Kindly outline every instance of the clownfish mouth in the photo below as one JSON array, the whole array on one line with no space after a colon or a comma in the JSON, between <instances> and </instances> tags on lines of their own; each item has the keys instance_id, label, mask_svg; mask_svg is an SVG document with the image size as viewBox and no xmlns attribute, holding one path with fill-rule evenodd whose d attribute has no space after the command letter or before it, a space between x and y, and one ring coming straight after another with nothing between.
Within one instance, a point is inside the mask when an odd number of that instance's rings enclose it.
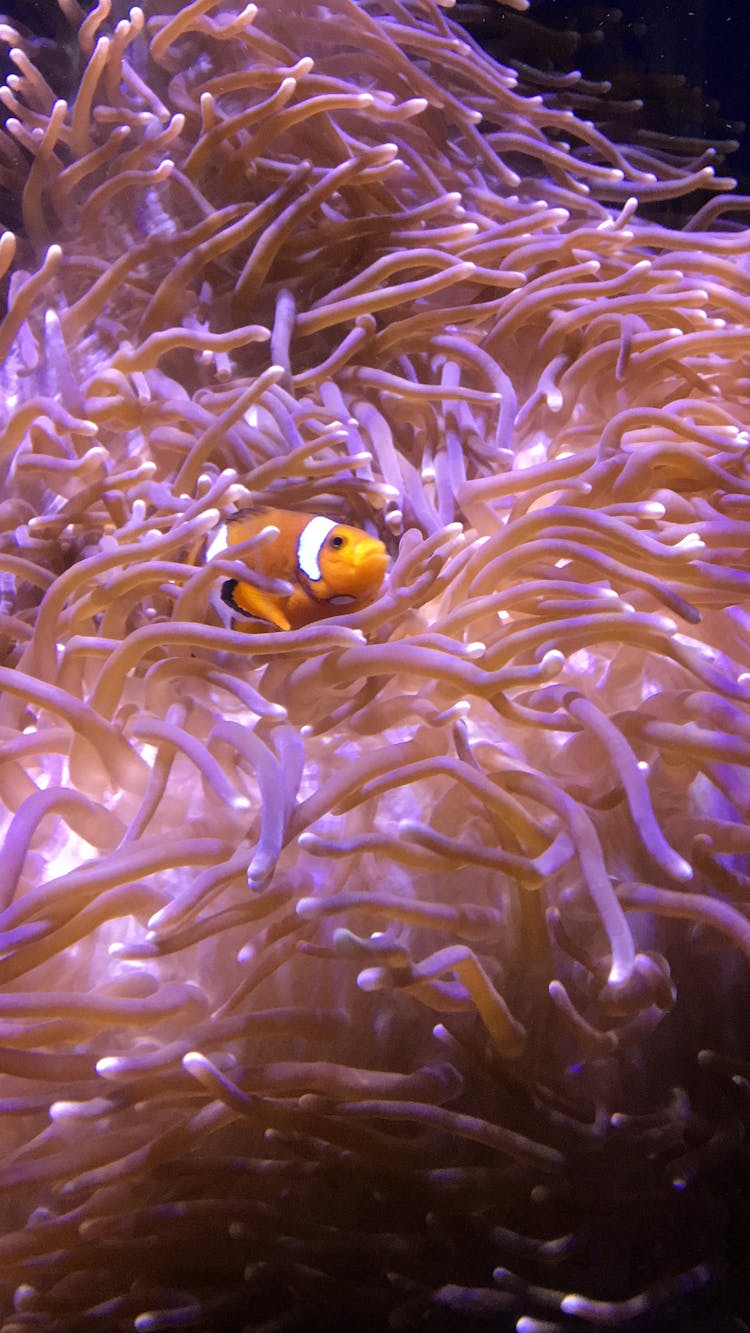
<instances>
[{"instance_id":1,"label":"clownfish mouth","mask_svg":"<svg viewBox=\"0 0 750 1333\"><path fill-rule=\"evenodd\" d=\"M374 582L382 580L389 562L389 557L382 543L374 538L366 538L358 543L353 553L353 561L357 571L369 582Z\"/></svg>"}]
</instances>

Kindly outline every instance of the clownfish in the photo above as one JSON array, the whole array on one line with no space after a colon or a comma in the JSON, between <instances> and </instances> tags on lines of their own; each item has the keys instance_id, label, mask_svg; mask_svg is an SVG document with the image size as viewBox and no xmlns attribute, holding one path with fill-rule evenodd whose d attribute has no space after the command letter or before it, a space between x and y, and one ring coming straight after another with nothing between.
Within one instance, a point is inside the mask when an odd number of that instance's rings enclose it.
<instances>
[{"instance_id":1,"label":"clownfish","mask_svg":"<svg viewBox=\"0 0 750 1333\"><path fill-rule=\"evenodd\" d=\"M237 614L264 621L285 632L345 611L356 611L374 599L382 584L389 559L384 544L361 529L336 522L324 516L272 508L242 510L231 516L210 543L205 554L208 560L239 543L248 541L272 525L279 533L240 558L250 571L291 584L291 592L269 592L242 580L230 579L222 584L221 599Z\"/></svg>"}]
</instances>

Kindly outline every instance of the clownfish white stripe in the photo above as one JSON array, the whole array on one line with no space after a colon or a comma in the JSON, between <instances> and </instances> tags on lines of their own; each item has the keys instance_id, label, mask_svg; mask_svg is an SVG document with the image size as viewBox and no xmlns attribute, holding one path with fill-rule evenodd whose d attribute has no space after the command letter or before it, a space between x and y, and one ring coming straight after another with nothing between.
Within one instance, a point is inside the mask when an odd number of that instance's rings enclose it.
<instances>
[{"instance_id":1,"label":"clownfish white stripe","mask_svg":"<svg viewBox=\"0 0 750 1333\"><path fill-rule=\"evenodd\" d=\"M228 536L226 524L222 524L216 533L206 547L205 558L207 562L209 562L228 548Z\"/></svg>"},{"instance_id":2,"label":"clownfish white stripe","mask_svg":"<svg viewBox=\"0 0 750 1333\"><path fill-rule=\"evenodd\" d=\"M315 516L306 524L299 537L297 551L297 557L299 569L311 581L321 580L322 575L319 562L320 551L326 539L330 533L337 525L331 520L322 516Z\"/></svg>"}]
</instances>

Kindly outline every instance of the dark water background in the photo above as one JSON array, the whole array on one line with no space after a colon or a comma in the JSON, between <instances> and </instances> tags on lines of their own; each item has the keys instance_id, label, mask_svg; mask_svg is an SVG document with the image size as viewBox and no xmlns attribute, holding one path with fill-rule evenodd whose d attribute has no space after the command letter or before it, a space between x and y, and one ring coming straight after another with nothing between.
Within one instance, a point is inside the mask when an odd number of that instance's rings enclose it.
<instances>
[{"instance_id":1,"label":"dark water background","mask_svg":"<svg viewBox=\"0 0 750 1333\"><path fill-rule=\"evenodd\" d=\"M481 44L502 59L504 53L551 70L579 69L586 79L611 81L613 95L622 99L642 98L645 110L634 123L667 135L706 138L712 141L738 140L739 147L717 166L717 174L736 176L740 193L750 194L750 117L750 0L622 0L614 7L587 0L534 0L525 17L499 10L493 0L459 0L454 11ZM550 34L547 48L539 34L539 26ZM672 212L689 214L691 207L678 205ZM679 223L679 217L664 216L662 221ZM629 137L616 131L615 138Z\"/></svg>"}]
</instances>

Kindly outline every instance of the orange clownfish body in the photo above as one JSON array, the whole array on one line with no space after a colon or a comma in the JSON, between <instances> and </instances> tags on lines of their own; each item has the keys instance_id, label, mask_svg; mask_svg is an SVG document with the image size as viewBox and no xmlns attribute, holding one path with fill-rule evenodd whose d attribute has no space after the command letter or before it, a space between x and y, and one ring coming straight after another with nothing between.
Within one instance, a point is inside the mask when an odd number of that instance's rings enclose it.
<instances>
[{"instance_id":1,"label":"orange clownfish body","mask_svg":"<svg viewBox=\"0 0 750 1333\"><path fill-rule=\"evenodd\" d=\"M225 551L231 557L231 546L248 541L270 526L278 529L278 534L239 558L248 569L264 578L282 580L291 585L291 592L273 592L235 578L225 582L220 596L236 613L264 621L283 631L296 628L324 618L360 609L373 599L381 587L389 559L382 542L358 528L334 522L323 516L272 508L238 511L209 543L207 559Z\"/></svg>"}]
</instances>

